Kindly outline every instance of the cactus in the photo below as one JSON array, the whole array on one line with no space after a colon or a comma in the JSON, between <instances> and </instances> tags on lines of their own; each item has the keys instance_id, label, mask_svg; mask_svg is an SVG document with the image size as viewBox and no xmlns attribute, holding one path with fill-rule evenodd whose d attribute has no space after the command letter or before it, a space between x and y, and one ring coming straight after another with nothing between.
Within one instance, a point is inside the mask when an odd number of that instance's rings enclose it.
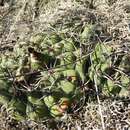
<instances>
[{"instance_id":1,"label":"cactus","mask_svg":"<svg viewBox=\"0 0 130 130\"><path fill-rule=\"evenodd\" d=\"M44 97L44 102L48 108L49 108L55 104L55 100L53 96L48 96Z\"/></svg>"},{"instance_id":2,"label":"cactus","mask_svg":"<svg viewBox=\"0 0 130 130\"><path fill-rule=\"evenodd\" d=\"M61 81L60 84L60 86L64 93L69 94L73 93L75 89L76 86L74 86L76 85L68 81Z\"/></svg>"},{"instance_id":3,"label":"cactus","mask_svg":"<svg viewBox=\"0 0 130 130\"><path fill-rule=\"evenodd\" d=\"M11 95L6 91L4 90L0 90L0 104L3 105L7 105L11 99Z\"/></svg>"},{"instance_id":4,"label":"cactus","mask_svg":"<svg viewBox=\"0 0 130 130\"><path fill-rule=\"evenodd\" d=\"M53 117L62 116L64 111L57 105L55 105L51 107L50 112L50 113Z\"/></svg>"},{"instance_id":5,"label":"cactus","mask_svg":"<svg viewBox=\"0 0 130 130\"><path fill-rule=\"evenodd\" d=\"M39 95L34 94L30 94L29 96L28 94L28 101L33 104L38 105L43 105L44 103L42 99L40 99Z\"/></svg>"},{"instance_id":6,"label":"cactus","mask_svg":"<svg viewBox=\"0 0 130 130\"><path fill-rule=\"evenodd\" d=\"M92 36L93 38L95 30L96 29L96 25L89 24L85 26L83 32L81 34L81 39L84 40L90 40Z\"/></svg>"}]
</instances>

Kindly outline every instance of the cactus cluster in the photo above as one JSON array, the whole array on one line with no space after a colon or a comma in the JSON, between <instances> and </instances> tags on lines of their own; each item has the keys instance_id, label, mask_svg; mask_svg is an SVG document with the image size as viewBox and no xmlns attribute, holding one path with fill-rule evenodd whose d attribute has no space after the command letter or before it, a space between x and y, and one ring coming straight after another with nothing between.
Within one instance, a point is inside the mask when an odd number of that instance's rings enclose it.
<instances>
[{"instance_id":1,"label":"cactus cluster","mask_svg":"<svg viewBox=\"0 0 130 130\"><path fill-rule=\"evenodd\" d=\"M84 83L86 79L85 72L85 63L88 57L87 56L82 58L83 54L80 43L76 42L74 38L70 37L63 33L57 33L51 32L53 33L45 34L41 33L33 36L30 39L27 43L21 42L16 44L12 53L8 51L1 55L0 74L0 104L4 106L9 114L10 112L11 117L17 120L22 120L26 119L37 120L54 117L61 117L75 105L82 96L82 88L80 92L80 86ZM85 33L83 31L83 36Z\"/></svg>"},{"instance_id":2,"label":"cactus cluster","mask_svg":"<svg viewBox=\"0 0 130 130\"><path fill-rule=\"evenodd\" d=\"M100 91L101 89L102 94L108 96L116 96L125 97L129 97L129 85L130 81L129 72L129 63L128 65L129 59L130 57L123 52L117 53L115 48L107 44L99 43L95 46L95 47L94 51L91 56L91 64L92 64L89 69L89 75L90 79L94 82L94 77L96 77L96 83L99 88Z\"/></svg>"},{"instance_id":3,"label":"cactus cluster","mask_svg":"<svg viewBox=\"0 0 130 130\"><path fill-rule=\"evenodd\" d=\"M89 84L94 85L94 76L96 75L96 80L97 85L103 94L108 95L113 95L128 96L127 88L128 88L130 80L127 74L128 72L125 73L122 69L129 71L129 62L128 64L129 57L123 55L119 56L114 55L115 51L113 48L105 44L98 43L93 45L95 47L91 53L88 50L89 43L94 36L94 32L96 27L95 25L88 25L83 28L78 37L79 39L77 42L75 37L68 36L64 33L54 33L54 32L47 34L42 33L34 35L30 39L27 43L22 42L16 44L12 53L8 51L1 55L0 62L0 104L4 106L9 114L16 120L26 120L24 119L39 120L49 118L55 118L63 116L67 112L71 110L80 100L83 96L84 93L82 88L86 83ZM88 66L87 62L90 62L89 66ZM121 70L123 71L116 71Z\"/></svg>"}]
</instances>

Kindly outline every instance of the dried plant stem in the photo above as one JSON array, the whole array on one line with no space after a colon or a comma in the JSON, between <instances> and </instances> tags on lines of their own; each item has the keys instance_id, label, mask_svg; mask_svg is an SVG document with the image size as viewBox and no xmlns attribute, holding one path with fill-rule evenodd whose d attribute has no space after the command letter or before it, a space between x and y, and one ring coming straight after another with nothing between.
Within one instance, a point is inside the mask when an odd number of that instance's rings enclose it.
<instances>
[{"instance_id":1,"label":"dried plant stem","mask_svg":"<svg viewBox=\"0 0 130 130\"><path fill-rule=\"evenodd\" d=\"M94 78L94 84L96 92L97 98L99 109L99 111L101 118L102 130L105 130L105 126L102 112L101 104L99 96L99 93L96 80L97 79L97 75L95 73Z\"/></svg>"},{"instance_id":2,"label":"dried plant stem","mask_svg":"<svg viewBox=\"0 0 130 130\"><path fill-rule=\"evenodd\" d=\"M101 118L102 130L105 130L104 118L103 117L102 111L101 104L99 96L99 92L97 84L97 79L96 81L97 77L97 74L95 69L93 65L92 58L91 54L90 57L91 65L95 71L94 80L94 85L96 92L96 93L98 104L100 116Z\"/></svg>"}]
</instances>

